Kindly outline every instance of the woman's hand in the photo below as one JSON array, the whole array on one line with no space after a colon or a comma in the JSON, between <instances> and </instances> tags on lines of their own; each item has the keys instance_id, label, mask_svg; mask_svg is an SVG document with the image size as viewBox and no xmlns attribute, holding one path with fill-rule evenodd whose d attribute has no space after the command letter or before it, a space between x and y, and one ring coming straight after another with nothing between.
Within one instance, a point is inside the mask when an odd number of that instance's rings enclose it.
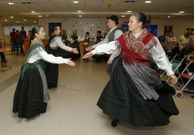
<instances>
[{"instance_id":1,"label":"woman's hand","mask_svg":"<svg viewBox=\"0 0 194 135\"><path fill-rule=\"evenodd\" d=\"M92 46L90 46L85 49L87 51L91 51L93 49Z\"/></svg>"},{"instance_id":2,"label":"woman's hand","mask_svg":"<svg viewBox=\"0 0 194 135\"><path fill-rule=\"evenodd\" d=\"M90 52L86 53L83 57L83 59L86 59L92 57L94 55Z\"/></svg>"},{"instance_id":3,"label":"woman's hand","mask_svg":"<svg viewBox=\"0 0 194 135\"><path fill-rule=\"evenodd\" d=\"M70 59L68 59L67 65L74 67L76 64Z\"/></svg>"},{"instance_id":4,"label":"woman's hand","mask_svg":"<svg viewBox=\"0 0 194 135\"><path fill-rule=\"evenodd\" d=\"M171 77L170 81L172 85L173 83L173 85L177 83L177 81L178 81L176 76L174 74L169 77Z\"/></svg>"},{"instance_id":5,"label":"woman's hand","mask_svg":"<svg viewBox=\"0 0 194 135\"><path fill-rule=\"evenodd\" d=\"M113 60L109 59L107 63L108 64L110 65L110 63L111 65Z\"/></svg>"},{"instance_id":6,"label":"woman's hand","mask_svg":"<svg viewBox=\"0 0 194 135\"><path fill-rule=\"evenodd\" d=\"M76 49L78 48L72 48L72 52L75 54L78 54L80 52Z\"/></svg>"}]
</instances>

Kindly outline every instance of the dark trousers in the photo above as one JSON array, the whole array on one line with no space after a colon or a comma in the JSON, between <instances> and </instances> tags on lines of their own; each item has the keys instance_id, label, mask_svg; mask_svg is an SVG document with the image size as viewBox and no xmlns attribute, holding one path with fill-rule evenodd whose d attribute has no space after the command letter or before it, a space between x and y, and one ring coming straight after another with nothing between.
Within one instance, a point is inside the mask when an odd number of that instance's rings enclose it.
<instances>
[{"instance_id":1,"label":"dark trousers","mask_svg":"<svg viewBox=\"0 0 194 135\"><path fill-rule=\"evenodd\" d=\"M7 61L5 56L3 52L0 52L1 58L1 63L6 63Z\"/></svg>"}]
</instances>

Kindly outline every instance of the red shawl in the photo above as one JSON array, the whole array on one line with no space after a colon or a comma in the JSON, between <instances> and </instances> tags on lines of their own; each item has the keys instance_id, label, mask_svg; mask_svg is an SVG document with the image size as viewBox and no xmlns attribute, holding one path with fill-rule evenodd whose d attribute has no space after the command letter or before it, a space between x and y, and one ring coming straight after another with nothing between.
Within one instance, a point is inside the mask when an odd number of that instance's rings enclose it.
<instances>
[{"instance_id":1,"label":"red shawl","mask_svg":"<svg viewBox=\"0 0 194 135\"><path fill-rule=\"evenodd\" d=\"M151 60L151 56L149 52L149 49L155 44L154 40L154 36L149 32L145 31L136 39L132 34L131 32L125 33L121 36L118 40L122 49L122 54L121 52L122 57L127 63L132 64L130 63L137 61L135 62L140 62L146 64L150 64ZM145 47L148 45L149 43L149 47Z\"/></svg>"}]
</instances>

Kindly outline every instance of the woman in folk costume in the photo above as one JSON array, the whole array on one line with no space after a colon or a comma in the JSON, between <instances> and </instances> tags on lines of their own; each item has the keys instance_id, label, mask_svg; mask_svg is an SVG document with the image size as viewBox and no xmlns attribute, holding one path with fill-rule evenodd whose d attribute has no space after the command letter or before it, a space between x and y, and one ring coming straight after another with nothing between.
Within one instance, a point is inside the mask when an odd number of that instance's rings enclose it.
<instances>
[{"instance_id":1,"label":"woman in folk costume","mask_svg":"<svg viewBox=\"0 0 194 135\"><path fill-rule=\"evenodd\" d=\"M146 22L146 18L145 14L141 13L134 13L129 19L129 32L125 33L116 41L111 42L102 44L92 51L86 54L84 57L85 58L91 57L92 55L105 53L110 54L114 52L115 54L119 54L119 62L115 65L112 63L114 67L112 75L109 81L103 91L97 103L98 106L102 109L104 113L108 115L113 119L112 124L113 127L117 126L118 122L124 122L134 126L160 126L165 125L169 123L169 116L178 114L178 110L176 106L172 97L175 93L175 90L167 84L161 81L153 65L154 63L161 69L166 71L167 75L171 77L171 83L174 84L178 81L172 70L172 67L166 56L166 55L160 43L157 38L150 33L145 29ZM115 53L115 51L119 52L121 53Z\"/></svg>"},{"instance_id":2,"label":"woman in folk costume","mask_svg":"<svg viewBox=\"0 0 194 135\"><path fill-rule=\"evenodd\" d=\"M77 48L72 48L68 46L65 45L62 40L60 36L61 30L59 26L54 26L51 31L52 31L52 33L47 45L46 48L48 54L51 54L55 56L59 56L60 50L61 49L65 50L69 52L74 52L72 53L78 54ZM46 65L45 72L47 79L48 88L56 88L58 83L58 75L59 69L58 64L48 63L47 61Z\"/></svg>"},{"instance_id":3,"label":"woman in folk costume","mask_svg":"<svg viewBox=\"0 0 194 135\"><path fill-rule=\"evenodd\" d=\"M26 118L28 119L38 115L42 113L46 112L47 105L48 99L49 101L49 96L46 77L43 69L44 65L44 61L51 63L60 64L67 64L71 66L75 66L74 62L68 59L65 59L61 57L56 57L46 52L43 46L42 39L46 38L45 37L45 32L43 28L41 27L37 28L33 27L35 28L32 28L31 45L29 52L28 52L26 60L21 69L21 72L20 77L17 84L16 90L14 95L13 110L14 113L18 113L18 117L22 118Z\"/></svg>"}]
</instances>

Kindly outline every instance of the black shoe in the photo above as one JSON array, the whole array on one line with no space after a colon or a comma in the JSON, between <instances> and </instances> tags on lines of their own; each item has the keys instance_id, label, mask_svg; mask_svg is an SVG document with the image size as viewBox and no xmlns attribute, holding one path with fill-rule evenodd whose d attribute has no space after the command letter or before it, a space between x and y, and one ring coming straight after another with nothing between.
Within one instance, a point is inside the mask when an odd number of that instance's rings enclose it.
<instances>
[{"instance_id":1,"label":"black shoe","mask_svg":"<svg viewBox=\"0 0 194 135\"><path fill-rule=\"evenodd\" d=\"M194 99L194 95L192 95L191 98Z\"/></svg>"},{"instance_id":2,"label":"black shoe","mask_svg":"<svg viewBox=\"0 0 194 135\"><path fill-rule=\"evenodd\" d=\"M111 125L113 126L111 127L116 127L118 125L119 121L120 120L113 119Z\"/></svg>"}]
</instances>

